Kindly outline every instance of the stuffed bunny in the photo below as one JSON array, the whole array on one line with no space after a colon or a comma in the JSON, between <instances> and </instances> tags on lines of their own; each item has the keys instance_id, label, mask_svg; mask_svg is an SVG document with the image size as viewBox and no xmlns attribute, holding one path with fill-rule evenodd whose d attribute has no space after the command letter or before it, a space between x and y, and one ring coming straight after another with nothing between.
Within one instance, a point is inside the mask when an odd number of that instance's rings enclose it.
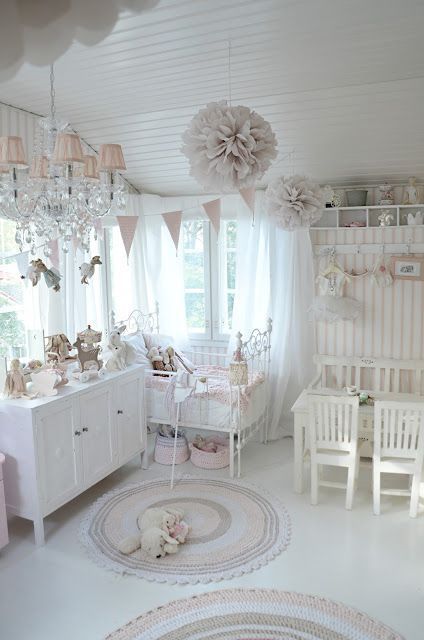
<instances>
[{"instance_id":1,"label":"stuffed bunny","mask_svg":"<svg viewBox=\"0 0 424 640\"><path fill-rule=\"evenodd\" d=\"M105 367L110 371L117 371L125 369L127 365L132 364L135 360L135 350L133 346L127 342L123 341L121 337L122 333L126 330L126 325L121 325L113 330L110 334L108 346L112 354Z\"/></svg>"},{"instance_id":2,"label":"stuffed bunny","mask_svg":"<svg viewBox=\"0 0 424 640\"><path fill-rule=\"evenodd\" d=\"M170 536L166 531L157 527L152 527L143 531L137 536L130 536L121 541L118 546L118 550L123 554L128 555L139 549L149 554L151 557L159 559L167 554L176 553L178 549L178 541Z\"/></svg>"}]
</instances>

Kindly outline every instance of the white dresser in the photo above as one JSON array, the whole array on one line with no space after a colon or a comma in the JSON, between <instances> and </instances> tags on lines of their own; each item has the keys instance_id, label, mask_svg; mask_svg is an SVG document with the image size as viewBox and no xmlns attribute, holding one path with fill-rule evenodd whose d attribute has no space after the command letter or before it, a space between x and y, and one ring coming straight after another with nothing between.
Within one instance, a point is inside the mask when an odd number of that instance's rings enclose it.
<instances>
[{"instance_id":1,"label":"white dresser","mask_svg":"<svg viewBox=\"0 0 424 640\"><path fill-rule=\"evenodd\" d=\"M139 365L134 365L122 372L111 373L101 380L97 379L84 384L74 381L58 390L58 395L50 398L5 400L0 400L0 449L6 458L3 470L7 512L33 520L36 545L44 544L43 518L51 513L140 453L143 468L147 468L147 455L144 455L147 439L144 403L144 367Z\"/></svg>"}]
</instances>

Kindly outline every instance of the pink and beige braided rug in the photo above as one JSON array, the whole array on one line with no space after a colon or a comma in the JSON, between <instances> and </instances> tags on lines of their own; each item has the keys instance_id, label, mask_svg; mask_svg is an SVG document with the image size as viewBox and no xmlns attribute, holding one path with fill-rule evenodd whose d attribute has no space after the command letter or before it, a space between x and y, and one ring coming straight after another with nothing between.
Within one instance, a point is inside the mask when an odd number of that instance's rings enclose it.
<instances>
[{"instance_id":1,"label":"pink and beige braided rug","mask_svg":"<svg viewBox=\"0 0 424 640\"><path fill-rule=\"evenodd\" d=\"M146 613L108 636L106 640L404 640L399 634L357 610L327 599L289 592L261 589L232 589L215 591L190 598L174 601L164 606Z\"/></svg>"},{"instance_id":2,"label":"pink and beige braided rug","mask_svg":"<svg viewBox=\"0 0 424 640\"><path fill-rule=\"evenodd\" d=\"M187 584L205 583L228 579L259 568L284 551L290 541L291 527L287 511L277 498L244 482L186 476L178 480L173 490L169 489L169 479L157 479L126 486L105 494L93 505L81 525L80 538L93 559L105 567L121 573L133 574L152 581ZM117 550L118 542L129 535L136 535L138 531L136 521L139 513L152 506L181 508L185 514L184 518L191 527L191 532L185 544L179 546L178 553L158 559L152 558L140 549L127 557Z\"/></svg>"}]
</instances>

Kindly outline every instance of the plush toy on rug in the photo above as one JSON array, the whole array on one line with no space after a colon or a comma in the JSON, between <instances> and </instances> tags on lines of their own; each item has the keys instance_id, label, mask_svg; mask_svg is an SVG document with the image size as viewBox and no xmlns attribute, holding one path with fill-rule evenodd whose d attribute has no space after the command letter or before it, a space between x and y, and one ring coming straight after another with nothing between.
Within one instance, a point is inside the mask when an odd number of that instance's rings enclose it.
<instances>
[{"instance_id":1,"label":"plush toy on rug","mask_svg":"<svg viewBox=\"0 0 424 640\"><path fill-rule=\"evenodd\" d=\"M181 510L170 508L165 509L152 507L147 509L137 517L137 524L140 530L140 534L135 536L130 536L121 541L118 546L119 551L127 556L140 548L154 558L160 558L178 551L178 545L184 542L189 531L188 525L181 520L184 514Z\"/></svg>"},{"instance_id":2,"label":"plush toy on rug","mask_svg":"<svg viewBox=\"0 0 424 640\"><path fill-rule=\"evenodd\" d=\"M88 279L92 278L94 274L96 264L97 265L102 265L99 255L92 257L89 263L83 263L79 268L81 272L81 284L88 284Z\"/></svg>"}]
</instances>

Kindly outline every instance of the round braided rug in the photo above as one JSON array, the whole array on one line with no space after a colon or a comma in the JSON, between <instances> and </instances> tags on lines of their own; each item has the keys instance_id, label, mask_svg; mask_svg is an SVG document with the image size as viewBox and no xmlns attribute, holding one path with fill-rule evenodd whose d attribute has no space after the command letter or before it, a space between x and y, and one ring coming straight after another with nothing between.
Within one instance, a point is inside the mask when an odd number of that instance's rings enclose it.
<instances>
[{"instance_id":1,"label":"round braided rug","mask_svg":"<svg viewBox=\"0 0 424 640\"><path fill-rule=\"evenodd\" d=\"M80 538L92 557L103 566L121 573L133 574L152 581L176 583L205 583L235 577L263 566L288 546L291 530L290 519L284 506L274 497L243 482L217 479L209 479L187 476L178 480L173 490L169 489L169 479L157 479L126 486L105 494L93 505L81 525ZM152 506L181 508L185 512L184 519L192 528L185 544L180 545L177 553L156 559L139 550L128 556L121 554L116 547L123 538L138 533L136 520L139 513Z\"/></svg>"},{"instance_id":2,"label":"round braided rug","mask_svg":"<svg viewBox=\"0 0 424 640\"><path fill-rule=\"evenodd\" d=\"M404 640L399 634L357 610L327 599L289 592L261 589L233 589L215 591L187 599L174 601L139 617L120 629L107 636L107 640Z\"/></svg>"}]
</instances>

